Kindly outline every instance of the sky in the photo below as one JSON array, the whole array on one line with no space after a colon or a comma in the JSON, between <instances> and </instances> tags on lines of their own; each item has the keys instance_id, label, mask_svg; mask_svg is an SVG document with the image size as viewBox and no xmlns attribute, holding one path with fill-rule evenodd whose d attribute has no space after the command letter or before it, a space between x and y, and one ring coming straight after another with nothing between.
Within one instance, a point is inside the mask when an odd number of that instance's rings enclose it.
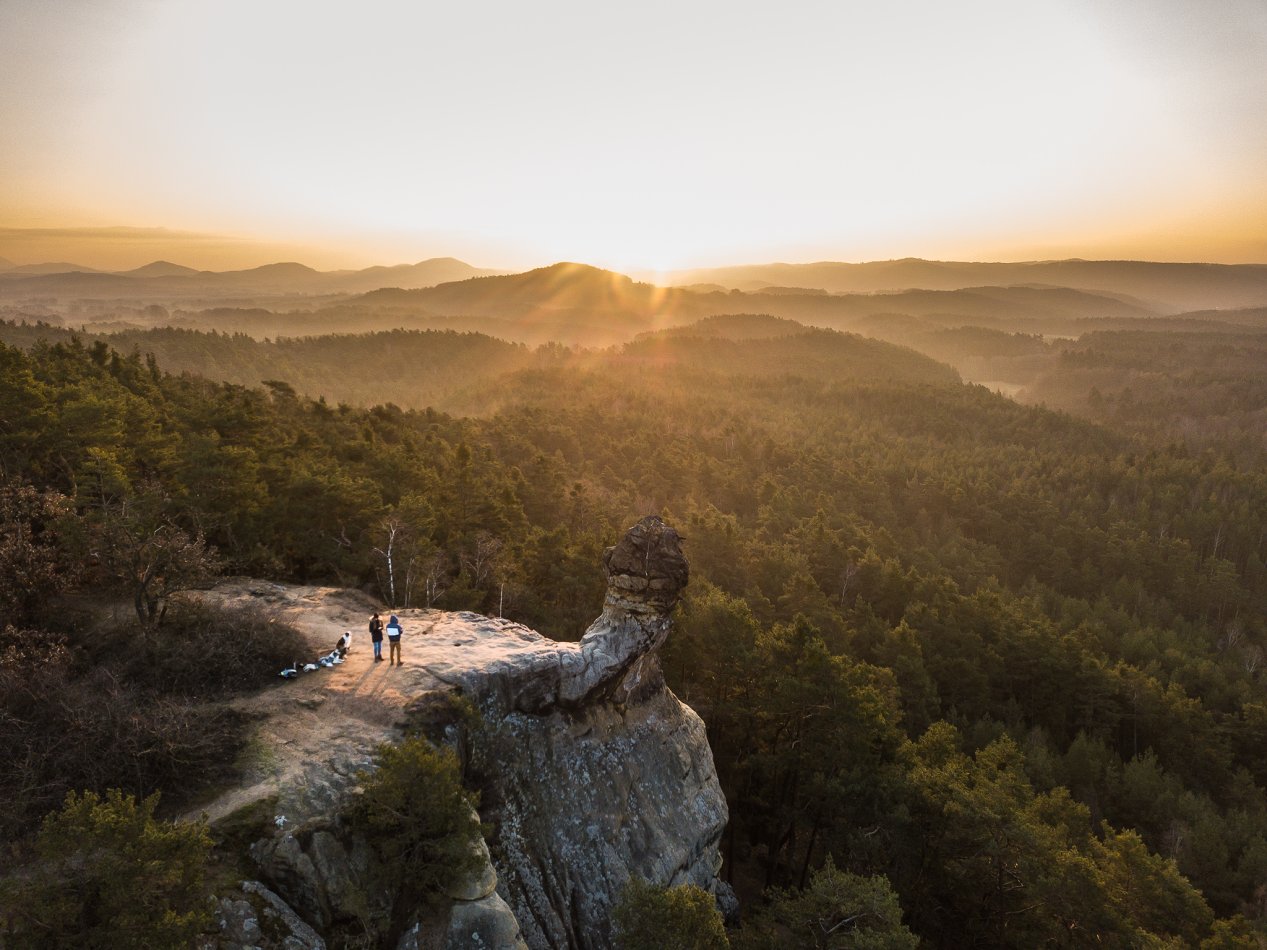
<instances>
[{"instance_id":1,"label":"sky","mask_svg":"<svg viewBox=\"0 0 1267 950\"><path fill-rule=\"evenodd\" d=\"M327 269L455 256L482 266L527 267L568 259L641 272L778 260L1144 258L1162 260L1267 261L1267 4L1261 0L780 0L453 2L378 0L0 0L0 256L20 264L53 259L121 270L159 258L217 270L292 258Z\"/></svg>"}]
</instances>

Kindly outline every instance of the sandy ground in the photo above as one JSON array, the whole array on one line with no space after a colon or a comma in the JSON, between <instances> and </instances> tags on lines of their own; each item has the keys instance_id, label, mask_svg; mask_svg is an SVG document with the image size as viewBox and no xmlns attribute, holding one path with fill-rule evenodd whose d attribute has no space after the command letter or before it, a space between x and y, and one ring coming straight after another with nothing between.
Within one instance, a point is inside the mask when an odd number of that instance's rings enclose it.
<instances>
[{"instance_id":1,"label":"sandy ground","mask_svg":"<svg viewBox=\"0 0 1267 950\"><path fill-rule=\"evenodd\" d=\"M329 769L348 776L368 763L377 744L399 736L407 708L429 691L448 690L472 670L492 671L525 658L577 648L575 644L559 644L510 621L425 609L395 610L403 626L402 665L390 665L388 643L383 643L383 660L375 663L368 631L369 618L376 608L386 623L390 611L362 592L339 588L288 585L244 578L228 578L199 597L215 604L256 607L299 630L309 640L310 654L295 660L312 662L332 650L345 630L353 631L351 648L343 664L306 673L235 701L233 705L255 718L258 724L242 765L244 774L240 784L187 812L186 819L204 814L213 822L252 802L278 794L298 821L306 810L320 810L321 802L303 800L302 790L313 774Z\"/></svg>"},{"instance_id":2,"label":"sandy ground","mask_svg":"<svg viewBox=\"0 0 1267 950\"><path fill-rule=\"evenodd\" d=\"M339 588L292 586L234 577L201 595L206 601L228 605L253 605L302 631L311 647L309 655L294 659L311 662L332 650L345 630L352 630L352 646L343 664L304 674L235 701L234 705L260 720L245 763L244 785L227 792L193 810L187 817L193 818L204 813L213 821L252 801L272 795L284 787L301 781L306 768L315 762L345 759L355 762L369 756L377 744L396 735L406 705L421 693L445 685L427 671L427 662L444 661L442 645L427 638L445 614L427 610L396 611L402 623L402 667L374 661L368 630L369 615L377 608L386 622L388 611L364 594ZM385 640L382 655L389 655Z\"/></svg>"}]
</instances>

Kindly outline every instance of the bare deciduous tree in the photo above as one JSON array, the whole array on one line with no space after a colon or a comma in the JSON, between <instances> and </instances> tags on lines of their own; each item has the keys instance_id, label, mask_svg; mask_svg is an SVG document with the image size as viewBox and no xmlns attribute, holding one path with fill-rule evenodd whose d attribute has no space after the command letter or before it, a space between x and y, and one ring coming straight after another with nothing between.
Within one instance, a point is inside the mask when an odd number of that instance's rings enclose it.
<instances>
[{"instance_id":1,"label":"bare deciduous tree","mask_svg":"<svg viewBox=\"0 0 1267 950\"><path fill-rule=\"evenodd\" d=\"M449 586L449 575L448 571L449 563L447 555L442 550L435 550L430 554L420 559L418 566L419 577L422 581L426 607L431 607Z\"/></svg>"},{"instance_id":2,"label":"bare deciduous tree","mask_svg":"<svg viewBox=\"0 0 1267 950\"><path fill-rule=\"evenodd\" d=\"M212 580L220 571L220 563L214 548L208 545L200 529L193 534L176 524L166 512L166 497L147 495L125 500L104 510L103 552L107 566L114 577L129 587L138 619L147 626L161 620L168 598L175 593L200 587Z\"/></svg>"},{"instance_id":3,"label":"bare deciduous tree","mask_svg":"<svg viewBox=\"0 0 1267 950\"><path fill-rule=\"evenodd\" d=\"M505 542L486 531L482 531L476 536L474 546L462 556L462 562L473 585L482 590L496 572L499 557Z\"/></svg>"},{"instance_id":4,"label":"bare deciduous tree","mask_svg":"<svg viewBox=\"0 0 1267 950\"><path fill-rule=\"evenodd\" d=\"M858 564L852 560L848 560L845 564L841 571L841 585L839 599L840 606L844 606L847 593L850 582L856 575L860 569Z\"/></svg>"},{"instance_id":5,"label":"bare deciduous tree","mask_svg":"<svg viewBox=\"0 0 1267 950\"><path fill-rule=\"evenodd\" d=\"M384 519L379 525L383 536L383 543L373 548L373 552L379 560L376 569L380 589L389 607L396 608L402 604L397 598L397 576L402 567L401 560L409 560L408 555L401 549L408 534L407 528L400 517L394 514Z\"/></svg>"},{"instance_id":6,"label":"bare deciduous tree","mask_svg":"<svg viewBox=\"0 0 1267 950\"><path fill-rule=\"evenodd\" d=\"M1245 633L1245 625L1239 617L1235 617L1227 624L1224 636L1219 639L1218 646L1220 651L1236 647L1243 640Z\"/></svg>"},{"instance_id":7,"label":"bare deciduous tree","mask_svg":"<svg viewBox=\"0 0 1267 950\"><path fill-rule=\"evenodd\" d=\"M1246 674L1252 677L1261 665L1264 657L1264 651L1262 647L1253 643L1247 643L1240 649L1241 662Z\"/></svg>"},{"instance_id":8,"label":"bare deciduous tree","mask_svg":"<svg viewBox=\"0 0 1267 950\"><path fill-rule=\"evenodd\" d=\"M416 523L398 513L393 513L379 523L380 544L371 549L376 561L375 568L381 593L389 606L407 608L411 607L418 584L422 581L428 607L436 599L447 585L446 576L448 561L418 527Z\"/></svg>"}]
</instances>

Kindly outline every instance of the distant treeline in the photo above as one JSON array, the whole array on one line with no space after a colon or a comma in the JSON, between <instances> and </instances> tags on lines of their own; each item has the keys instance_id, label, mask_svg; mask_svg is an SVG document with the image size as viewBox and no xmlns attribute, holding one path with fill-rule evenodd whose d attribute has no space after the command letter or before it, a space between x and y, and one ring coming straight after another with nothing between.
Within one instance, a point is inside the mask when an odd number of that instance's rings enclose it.
<instances>
[{"instance_id":1,"label":"distant treeline","mask_svg":"<svg viewBox=\"0 0 1267 950\"><path fill-rule=\"evenodd\" d=\"M1251 332L1096 332L1059 346L1058 359L1044 368L1026 389L1026 398L1067 410L1121 430L1145 435L1154 442L1176 441L1197 449L1209 448L1251 464L1263 464L1267 450L1267 331Z\"/></svg>"}]
</instances>

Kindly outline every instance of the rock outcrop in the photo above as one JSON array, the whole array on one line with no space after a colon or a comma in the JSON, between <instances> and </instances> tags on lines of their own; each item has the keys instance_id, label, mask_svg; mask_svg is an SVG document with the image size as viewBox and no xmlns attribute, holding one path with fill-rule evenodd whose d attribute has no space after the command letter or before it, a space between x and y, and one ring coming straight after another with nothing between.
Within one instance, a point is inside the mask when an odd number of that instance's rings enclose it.
<instances>
[{"instance_id":1,"label":"rock outcrop","mask_svg":"<svg viewBox=\"0 0 1267 950\"><path fill-rule=\"evenodd\" d=\"M214 916L220 932L219 939L201 941L200 950L217 950L222 947L278 947L282 950L326 950L326 944L319 934L276 894L256 881L246 881L242 883L243 898L228 896L217 900Z\"/></svg>"},{"instance_id":2,"label":"rock outcrop","mask_svg":"<svg viewBox=\"0 0 1267 950\"><path fill-rule=\"evenodd\" d=\"M720 865L719 843L728 815L701 720L666 689L656 653L671 630L671 612L689 575L677 532L654 516L640 520L603 558L609 584L602 613L577 644L557 644L527 629L462 614L462 624L495 624L525 646L497 662L454 670L449 680L480 709L482 723L466 740L470 757L484 784L483 818L494 826L492 844L499 873L498 890L512 907L530 947L609 947L611 910L631 876L667 886L692 883L714 892L728 910L734 898L717 876Z\"/></svg>"},{"instance_id":3,"label":"rock outcrop","mask_svg":"<svg viewBox=\"0 0 1267 950\"><path fill-rule=\"evenodd\" d=\"M603 557L609 583L602 613L578 643L558 643L513 622L465 613L404 611L406 667L387 670L353 651L352 662L307 693L296 693L285 715L302 716L324 735L247 791L277 813L274 830L250 848L264 882L319 933L364 914L369 853L338 821L339 803L354 792L356 771L372 765L374 744L419 727L458 749L481 793L480 816L491 832L483 868L451 893L447 920L422 920L402 937L401 947L600 948L611 946L611 910L631 877L667 885L693 883L713 892L725 911L734 908L733 894L718 878L719 842L728 816L702 721L664 685L656 652L671 631L671 612L690 574L675 530L651 516L640 521ZM327 596L319 591L304 595L309 609ZM390 727L357 731L384 715ZM312 613L295 611L315 628Z\"/></svg>"}]
</instances>

